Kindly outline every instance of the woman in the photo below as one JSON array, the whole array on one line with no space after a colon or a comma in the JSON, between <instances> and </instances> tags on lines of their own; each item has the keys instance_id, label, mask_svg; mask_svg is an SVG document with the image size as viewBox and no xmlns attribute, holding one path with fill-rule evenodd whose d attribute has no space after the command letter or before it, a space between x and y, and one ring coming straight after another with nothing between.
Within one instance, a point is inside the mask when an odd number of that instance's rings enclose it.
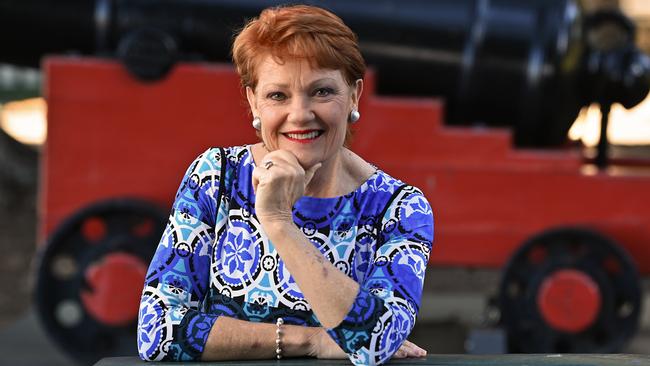
<instances>
[{"instance_id":1,"label":"woman","mask_svg":"<svg viewBox=\"0 0 650 366\"><path fill-rule=\"evenodd\" d=\"M317 7L294 6L266 9L239 33L233 44L233 59L242 81L261 143L250 146L208 149L191 164L179 188L169 222L148 271L140 307L138 344L141 357L146 360L211 360L308 356L323 358L349 358L354 364L378 364L395 357L422 357L426 352L406 339L415 322L433 234L433 222L430 206L419 190L387 175L345 147L350 137L350 124L361 118L358 109L366 69L353 33L337 16Z\"/></svg>"}]
</instances>

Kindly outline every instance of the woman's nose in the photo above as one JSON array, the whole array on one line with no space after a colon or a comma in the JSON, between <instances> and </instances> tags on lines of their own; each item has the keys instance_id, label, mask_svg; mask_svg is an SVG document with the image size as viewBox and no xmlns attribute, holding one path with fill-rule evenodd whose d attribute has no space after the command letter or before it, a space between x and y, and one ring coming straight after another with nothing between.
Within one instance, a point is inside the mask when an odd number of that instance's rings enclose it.
<instances>
[{"instance_id":1,"label":"woman's nose","mask_svg":"<svg viewBox=\"0 0 650 366\"><path fill-rule=\"evenodd\" d=\"M290 105L289 115L288 118L289 122L300 124L313 120L315 117L310 101L306 98L299 97L297 98L293 98L292 102Z\"/></svg>"}]
</instances>

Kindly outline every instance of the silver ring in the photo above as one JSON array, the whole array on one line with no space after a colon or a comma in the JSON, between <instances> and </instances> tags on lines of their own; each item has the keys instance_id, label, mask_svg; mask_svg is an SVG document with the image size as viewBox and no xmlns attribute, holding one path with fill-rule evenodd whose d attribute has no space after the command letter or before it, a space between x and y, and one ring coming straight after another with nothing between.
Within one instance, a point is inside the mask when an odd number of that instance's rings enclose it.
<instances>
[{"instance_id":1,"label":"silver ring","mask_svg":"<svg viewBox=\"0 0 650 366\"><path fill-rule=\"evenodd\" d=\"M268 170L268 169L274 165L273 161L269 160L265 161L263 163L264 168Z\"/></svg>"}]
</instances>

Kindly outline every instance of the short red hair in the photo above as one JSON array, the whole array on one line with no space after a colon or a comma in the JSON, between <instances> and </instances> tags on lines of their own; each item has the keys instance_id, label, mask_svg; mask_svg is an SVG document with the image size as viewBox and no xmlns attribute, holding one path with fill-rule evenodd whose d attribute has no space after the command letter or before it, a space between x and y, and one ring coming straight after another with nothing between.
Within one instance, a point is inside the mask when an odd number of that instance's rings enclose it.
<instances>
[{"instance_id":1,"label":"short red hair","mask_svg":"<svg viewBox=\"0 0 650 366\"><path fill-rule=\"evenodd\" d=\"M340 18L327 10L318 7L302 5L274 7L263 10L259 17L248 22L235 38L232 50L233 60L243 86L255 89L258 79L256 72L257 67L264 57L271 55L279 64L289 59L306 59L316 68L340 70L349 85L354 85L357 80L363 78L366 67L357 42L357 38L350 28L346 26Z\"/></svg>"}]
</instances>

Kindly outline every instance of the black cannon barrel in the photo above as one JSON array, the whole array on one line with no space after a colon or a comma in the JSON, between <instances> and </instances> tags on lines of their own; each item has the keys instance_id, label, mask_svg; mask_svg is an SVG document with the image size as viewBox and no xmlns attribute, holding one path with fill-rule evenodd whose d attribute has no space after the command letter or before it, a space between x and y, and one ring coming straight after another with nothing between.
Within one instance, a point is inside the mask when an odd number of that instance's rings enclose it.
<instances>
[{"instance_id":1,"label":"black cannon barrel","mask_svg":"<svg viewBox=\"0 0 650 366\"><path fill-rule=\"evenodd\" d=\"M94 52L95 46L95 40L91 37L95 32L95 22L94 18L95 6L94 1L82 0L48 1L38 0L33 1L17 0L0 0L0 44L3 48L0 52L0 62L36 67L44 54L52 53L73 52L86 54Z\"/></svg>"},{"instance_id":2,"label":"black cannon barrel","mask_svg":"<svg viewBox=\"0 0 650 366\"><path fill-rule=\"evenodd\" d=\"M584 76L586 48L582 31L580 11L573 0L443 0L431 1L409 0L325 0L303 2L329 9L341 17L358 35L361 49L368 63L377 70L377 87L381 94L442 96L446 99L447 123L513 127L516 145L521 146L553 146L562 144L580 107L590 102L584 91L591 88L580 84ZM174 62L181 60L229 61L232 33L264 8L284 3L280 1L246 0L98 0L94 2L74 0L45 1L0 0L0 42L10 45L0 61L35 64L43 53L74 51L120 58L131 72L143 80L155 80L165 75ZM36 32L19 32L30 28Z\"/></svg>"}]
</instances>

